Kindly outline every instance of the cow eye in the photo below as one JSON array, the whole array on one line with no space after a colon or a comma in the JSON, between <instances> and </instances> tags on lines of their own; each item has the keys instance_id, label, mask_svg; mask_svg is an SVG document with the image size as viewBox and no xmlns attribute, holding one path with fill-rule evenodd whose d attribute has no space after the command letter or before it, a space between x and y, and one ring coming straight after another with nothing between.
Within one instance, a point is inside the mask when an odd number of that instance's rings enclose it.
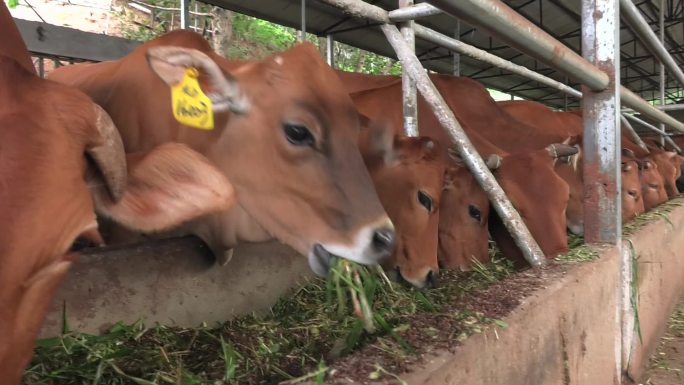
<instances>
[{"instance_id":1,"label":"cow eye","mask_svg":"<svg viewBox=\"0 0 684 385\"><path fill-rule=\"evenodd\" d=\"M288 141L294 145L301 146L311 146L315 143L315 139L310 131L307 127L301 125L291 124L287 123L283 125L283 129L286 137Z\"/></svg>"},{"instance_id":2,"label":"cow eye","mask_svg":"<svg viewBox=\"0 0 684 385\"><path fill-rule=\"evenodd\" d=\"M433 202L432 203L432 198L426 193L422 191L418 191L418 200L420 204L428 210L428 212L432 212Z\"/></svg>"},{"instance_id":3,"label":"cow eye","mask_svg":"<svg viewBox=\"0 0 684 385\"><path fill-rule=\"evenodd\" d=\"M481 214L480 210L476 207L472 205L469 205L468 210L469 214L471 217L479 222L481 221Z\"/></svg>"}]
</instances>

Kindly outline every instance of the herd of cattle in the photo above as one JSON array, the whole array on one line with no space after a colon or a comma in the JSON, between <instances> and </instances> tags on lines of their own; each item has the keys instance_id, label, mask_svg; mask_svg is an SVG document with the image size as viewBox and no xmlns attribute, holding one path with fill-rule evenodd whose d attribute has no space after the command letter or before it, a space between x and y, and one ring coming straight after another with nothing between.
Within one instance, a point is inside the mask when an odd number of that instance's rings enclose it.
<instances>
[{"instance_id":1,"label":"herd of cattle","mask_svg":"<svg viewBox=\"0 0 684 385\"><path fill-rule=\"evenodd\" d=\"M526 265L522 255L482 190L451 146L449 138L423 100L419 100L419 137L403 137L401 78L394 76L374 76L336 71L328 66L314 47L305 43L260 61L230 61L216 54L201 36L189 31L174 31L145 44L118 61L60 67L45 80L37 75L25 45L4 3L0 11L0 31L5 38L0 48L0 205L3 215L0 234L0 376L6 384L18 384L32 353L34 341L55 291L77 254L75 243L104 244L97 221L113 228L107 242L126 240L125 229L139 233L178 232L197 235L210 247L219 263L227 264L237 243L279 239L307 257L315 273L326 274L332 254L364 264L381 264L398 278L420 288L435 286L439 267L468 270L474 261L487 262L489 237L518 266ZM582 126L581 111L555 112L540 104L526 101L494 102L481 84L468 78L440 75L430 76L548 258L568 250L567 232L583 233ZM659 146L657 140L647 140L648 152L623 136L621 200L625 222L678 194L677 183L684 158ZM179 122L172 104L172 90L186 81L191 67L210 103L213 125L202 130Z\"/></svg>"}]
</instances>

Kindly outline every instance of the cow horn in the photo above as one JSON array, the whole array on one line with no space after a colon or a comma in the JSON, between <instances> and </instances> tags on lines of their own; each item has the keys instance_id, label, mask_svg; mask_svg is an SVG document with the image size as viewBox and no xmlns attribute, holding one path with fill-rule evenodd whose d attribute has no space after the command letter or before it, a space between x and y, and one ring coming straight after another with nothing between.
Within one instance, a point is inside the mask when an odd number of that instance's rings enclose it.
<instances>
[{"instance_id":1,"label":"cow horn","mask_svg":"<svg viewBox=\"0 0 684 385\"><path fill-rule=\"evenodd\" d=\"M213 87L213 92L207 94L213 103L216 110L229 110L232 112L240 114L246 113L249 109L249 103L247 98L241 90L237 81L231 76L223 72L217 64L206 54L198 50L174 46L159 46L149 48L147 52L147 58L149 63L160 62L174 66L179 66L189 68L199 68L202 72L208 76L210 83ZM180 77L174 84L180 81Z\"/></svg>"},{"instance_id":2,"label":"cow horn","mask_svg":"<svg viewBox=\"0 0 684 385\"><path fill-rule=\"evenodd\" d=\"M125 154L123 143L119 133L116 127L108 113L98 105L94 104L96 115L96 122L95 126L97 138L90 138L86 148L86 152L94 161L103 177L109 192L114 202L118 202L123 195L126 186L127 170Z\"/></svg>"},{"instance_id":3,"label":"cow horn","mask_svg":"<svg viewBox=\"0 0 684 385\"><path fill-rule=\"evenodd\" d=\"M502 158L497 154L493 154L489 155L485 162L485 163L489 169L493 171L499 169L502 163Z\"/></svg>"},{"instance_id":4,"label":"cow horn","mask_svg":"<svg viewBox=\"0 0 684 385\"><path fill-rule=\"evenodd\" d=\"M578 153L579 149L576 147L565 144L555 143L557 144L552 144L546 147L546 151L547 150L551 157L556 158L566 157L574 155Z\"/></svg>"}]
</instances>

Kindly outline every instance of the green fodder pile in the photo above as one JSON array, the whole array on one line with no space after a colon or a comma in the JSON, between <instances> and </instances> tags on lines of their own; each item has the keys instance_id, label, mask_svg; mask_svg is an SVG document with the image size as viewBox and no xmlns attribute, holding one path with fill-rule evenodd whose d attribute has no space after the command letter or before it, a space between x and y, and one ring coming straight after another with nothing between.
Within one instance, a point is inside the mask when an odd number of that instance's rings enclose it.
<instances>
[{"instance_id":1,"label":"green fodder pile","mask_svg":"<svg viewBox=\"0 0 684 385\"><path fill-rule=\"evenodd\" d=\"M281 300L264 316L243 316L214 327L182 328L168 327L157 324L147 326L140 321L129 325L117 322L106 334L99 336L69 331L60 336L39 341L33 359L24 377L24 384L228 384L269 384L303 377L313 380L326 375L328 363L372 343L382 347L398 359L414 356L422 343L446 332L453 339L465 338L467 334L480 331L484 324L503 324L478 312L456 309L454 305L467 296L511 275L512 269L509 263L497 257L491 264L477 266L475 270L467 273L443 272L440 287L427 291L418 291L395 283L389 284L381 275L357 265L364 285L355 287L344 281L336 288L333 274L328 280L316 279ZM354 303L352 292L356 288L364 291L370 312L366 314L350 311ZM431 318L440 318L442 324L429 324ZM368 314L373 320L369 329Z\"/></svg>"},{"instance_id":2,"label":"green fodder pile","mask_svg":"<svg viewBox=\"0 0 684 385\"><path fill-rule=\"evenodd\" d=\"M24 384L140 384L145 385L160 384L264 384L332 381L352 376L359 382L382 378L394 378L427 351L438 348L450 349L468 336L491 327L507 327L501 319L528 294L542 285L544 279L555 277L544 272L566 265L595 260L600 253L594 248L584 245L582 237L569 236L570 252L558 258L547 267L514 273L511 265L492 248L492 262L486 265L476 263L470 272L440 271L440 285L434 289L420 291L387 281L385 276L376 271L345 262L337 265L327 280L315 279L278 301L268 314L243 316L216 326L202 325L196 328L181 328L138 322L131 324L116 323L106 334L97 336L67 330L62 336L39 341L33 359L24 377ZM623 234L628 235L655 219L662 218L668 221L666 213L684 203L684 198L676 198L626 224ZM333 361L337 370L328 367Z\"/></svg>"}]
</instances>

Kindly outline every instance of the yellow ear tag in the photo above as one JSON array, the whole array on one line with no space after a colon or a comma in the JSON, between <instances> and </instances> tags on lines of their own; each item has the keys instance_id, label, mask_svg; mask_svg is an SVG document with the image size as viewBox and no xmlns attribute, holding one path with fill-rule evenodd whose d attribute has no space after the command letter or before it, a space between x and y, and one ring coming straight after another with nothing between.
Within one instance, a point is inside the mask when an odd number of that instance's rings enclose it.
<instances>
[{"instance_id":1,"label":"yellow ear tag","mask_svg":"<svg viewBox=\"0 0 684 385\"><path fill-rule=\"evenodd\" d=\"M178 122L191 127L207 130L212 130L214 127L212 104L211 100L204 94L199 85L197 79L199 74L196 68L187 68L184 77L177 85L172 86L171 91L173 115Z\"/></svg>"}]
</instances>

